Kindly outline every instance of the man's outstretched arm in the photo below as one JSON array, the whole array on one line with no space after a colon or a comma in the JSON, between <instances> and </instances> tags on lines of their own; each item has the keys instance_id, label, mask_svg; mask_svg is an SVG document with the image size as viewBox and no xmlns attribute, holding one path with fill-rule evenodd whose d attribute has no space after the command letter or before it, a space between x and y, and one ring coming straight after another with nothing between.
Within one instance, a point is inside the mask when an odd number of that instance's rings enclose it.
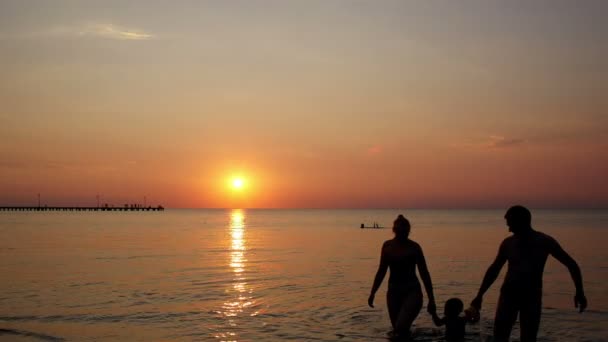
<instances>
[{"instance_id":1,"label":"man's outstretched arm","mask_svg":"<svg viewBox=\"0 0 608 342\"><path fill-rule=\"evenodd\" d=\"M479 311L481 308L482 300L483 296L496 279L507 260L505 249L505 242L504 240L499 249L498 254L496 258L492 264L491 264L486 272L476 298L471 302L471 306L475 307Z\"/></svg>"},{"instance_id":2,"label":"man's outstretched arm","mask_svg":"<svg viewBox=\"0 0 608 342\"><path fill-rule=\"evenodd\" d=\"M567 253L564 251L557 241L553 240L552 245L550 250L552 255L560 262L568 268L576 289L576 293L574 299L575 307L579 308L579 312L583 312L587 306L587 301L584 292L582 279L582 275L579 267L575 260Z\"/></svg>"}]
</instances>

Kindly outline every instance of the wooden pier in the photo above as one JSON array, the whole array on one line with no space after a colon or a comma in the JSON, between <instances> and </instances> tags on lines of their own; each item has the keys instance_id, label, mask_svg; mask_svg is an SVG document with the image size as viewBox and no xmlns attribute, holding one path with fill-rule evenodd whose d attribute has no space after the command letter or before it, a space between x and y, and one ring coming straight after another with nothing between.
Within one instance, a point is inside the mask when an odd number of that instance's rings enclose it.
<instances>
[{"instance_id":1,"label":"wooden pier","mask_svg":"<svg viewBox=\"0 0 608 342\"><path fill-rule=\"evenodd\" d=\"M0 205L0 211L110 211L114 212L123 211L164 211L164 207L160 206L156 207L152 207L150 206L146 207L140 206L135 207L128 206L130 207L52 207L44 206L40 207L36 206L7 206L1 207Z\"/></svg>"}]
</instances>

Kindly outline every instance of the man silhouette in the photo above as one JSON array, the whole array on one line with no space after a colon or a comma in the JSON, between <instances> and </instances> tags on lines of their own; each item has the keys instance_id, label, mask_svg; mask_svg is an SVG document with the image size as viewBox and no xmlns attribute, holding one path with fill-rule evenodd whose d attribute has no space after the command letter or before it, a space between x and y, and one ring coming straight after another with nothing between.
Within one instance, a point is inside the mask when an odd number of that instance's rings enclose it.
<instances>
[{"instance_id":1,"label":"man silhouette","mask_svg":"<svg viewBox=\"0 0 608 342\"><path fill-rule=\"evenodd\" d=\"M483 295L497 278L504 264L508 261L508 268L500 294L494 324L494 340L500 342L509 340L511 330L519 313L520 319L521 341L525 342L536 341L541 315L542 283L543 271L548 255L551 255L567 267L574 282L576 289L574 304L582 313L587 306L587 301L584 295L581 272L577 264L561 247L555 239L543 233L534 230L531 226L531 212L523 206L512 206L505 214L506 223L513 235L505 239L500 246L497 257L487 270L476 298L472 301L471 306L480 311Z\"/></svg>"}]
</instances>

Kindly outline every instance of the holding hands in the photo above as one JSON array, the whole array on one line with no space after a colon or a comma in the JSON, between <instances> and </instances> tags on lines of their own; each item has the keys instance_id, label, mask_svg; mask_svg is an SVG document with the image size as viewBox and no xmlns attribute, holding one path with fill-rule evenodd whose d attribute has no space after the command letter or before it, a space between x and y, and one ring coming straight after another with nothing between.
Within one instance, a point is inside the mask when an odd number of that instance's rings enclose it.
<instances>
[{"instance_id":1,"label":"holding hands","mask_svg":"<svg viewBox=\"0 0 608 342\"><path fill-rule=\"evenodd\" d=\"M480 311L482 306L482 297L478 295L478 296L474 298L470 305L471 307L477 309L475 310Z\"/></svg>"},{"instance_id":2,"label":"holding hands","mask_svg":"<svg viewBox=\"0 0 608 342\"><path fill-rule=\"evenodd\" d=\"M434 300L435 299L430 299L428 304L427 307L427 312L432 315L436 315L436 304Z\"/></svg>"},{"instance_id":3,"label":"holding hands","mask_svg":"<svg viewBox=\"0 0 608 342\"><path fill-rule=\"evenodd\" d=\"M479 322L480 318L480 312L482 304L482 297L478 295L471 303L469 307L470 308L465 309L464 311L466 320L473 323Z\"/></svg>"},{"instance_id":4,"label":"holding hands","mask_svg":"<svg viewBox=\"0 0 608 342\"><path fill-rule=\"evenodd\" d=\"M479 321L480 319L480 312L475 307L471 306L470 307L464 310L465 318L468 322L475 323Z\"/></svg>"}]
</instances>

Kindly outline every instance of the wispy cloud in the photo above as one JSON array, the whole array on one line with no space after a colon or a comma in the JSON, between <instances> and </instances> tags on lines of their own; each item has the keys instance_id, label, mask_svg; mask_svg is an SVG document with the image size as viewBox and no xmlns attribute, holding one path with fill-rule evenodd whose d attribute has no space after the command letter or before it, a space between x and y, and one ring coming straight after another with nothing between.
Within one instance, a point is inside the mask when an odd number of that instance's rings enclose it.
<instances>
[{"instance_id":1,"label":"wispy cloud","mask_svg":"<svg viewBox=\"0 0 608 342\"><path fill-rule=\"evenodd\" d=\"M382 146L378 145L375 145L371 146L366 149L366 153L369 155L376 155L382 153L383 149Z\"/></svg>"},{"instance_id":2,"label":"wispy cloud","mask_svg":"<svg viewBox=\"0 0 608 342\"><path fill-rule=\"evenodd\" d=\"M490 136L490 140L486 145L487 147L494 148L507 148L516 146L521 145L526 143L526 140L517 138L508 138L501 136Z\"/></svg>"},{"instance_id":3,"label":"wispy cloud","mask_svg":"<svg viewBox=\"0 0 608 342\"><path fill-rule=\"evenodd\" d=\"M136 29L119 26L112 24L88 24L77 31L78 36L93 36L110 39L123 40L149 40L155 38L152 34Z\"/></svg>"},{"instance_id":4,"label":"wispy cloud","mask_svg":"<svg viewBox=\"0 0 608 342\"><path fill-rule=\"evenodd\" d=\"M112 23L86 23L86 24L66 26L57 26L43 30L31 32L23 33L6 34L0 35L0 38L7 39L28 39L48 37L61 38L95 38L117 40L127 40L134 41L151 40L157 38L157 36L149 32L139 29L117 25Z\"/></svg>"},{"instance_id":5,"label":"wispy cloud","mask_svg":"<svg viewBox=\"0 0 608 342\"><path fill-rule=\"evenodd\" d=\"M80 172L88 170L99 170L109 172L115 172L120 169L129 168L135 166L139 163L135 160L123 161L84 161L62 160L54 160L31 158L16 157L12 158L10 157L0 160L0 171L4 169L23 170L32 170L61 171L76 171Z\"/></svg>"},{"instance_id":6,"label":"wispy cloud","mask_svg":"<svg viewBox=\"0 0 608 342\"><path fill-rule=\"evenodd\" d=\"M458 143L450 144L454 147L461 148L486 149L502 149L513 148L527 144L528 142L527 140L519 138L513 138L496 135L492 135L488 137L474 141L471 141L462 143Z\"/></svg>"}]
</instances>

